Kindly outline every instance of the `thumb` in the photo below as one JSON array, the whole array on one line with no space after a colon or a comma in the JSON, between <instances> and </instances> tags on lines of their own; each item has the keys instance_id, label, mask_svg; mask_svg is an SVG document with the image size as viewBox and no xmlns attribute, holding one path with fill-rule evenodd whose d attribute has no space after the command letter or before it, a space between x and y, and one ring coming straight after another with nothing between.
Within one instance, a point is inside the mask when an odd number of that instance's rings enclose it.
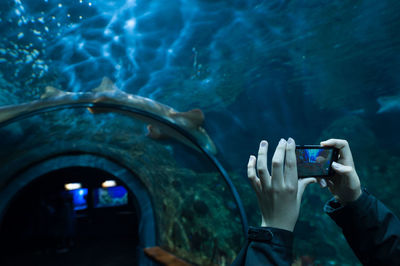
<instances>
[{"instance_id":1,"label":"thumb","mask_svg":"<svg viewBox=\"0 0 400 266\"><path fill-rule=\"evenodd\" d=\"M332 167L336 173L337 172L339 174L345 174L349 173L354 169L350 166L346 166L342 164L336 162L332 162Z\"/></svg>"},{"instance_id":2,"label":"thumb","mask_svg":"<svg viewBox=\"0 0 400 266\"><path fill-rule=\"evenodd\" d=\"M313 177L309 177L311 178L305 178L299 179L298 192L297 196L299 203L301 200L301 199L306 187L310 184L313 183L317 183L317 179Z\"/></svg>"}]
</instances>

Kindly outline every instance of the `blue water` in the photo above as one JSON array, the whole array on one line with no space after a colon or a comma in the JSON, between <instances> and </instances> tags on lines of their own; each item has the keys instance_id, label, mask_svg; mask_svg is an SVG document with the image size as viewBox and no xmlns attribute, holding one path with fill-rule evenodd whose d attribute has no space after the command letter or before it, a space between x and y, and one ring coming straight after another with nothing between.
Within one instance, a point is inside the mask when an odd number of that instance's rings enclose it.
<instances>
[{"instance_id":1,"label":"blue water","mask_svg":"<svg viewBox=\"0 0 400 266\"><path fill-rule=\"evenodd\" d=\"M244 177L236 181L236 186L247 185L245 166L249 155L255 153L261 138L270 141L272 150L280 138L293 137L298 144L316 144L331 137L348 139L362 183L400 215L397 192L400 187L397 178L400 174L400 143L398 139L400 110L400 81L398 75L400 68L400 2L393 0L372 1L282 0L215 1L199 0L144 1L126 0L105 1L71 0L8 0L0 2L0 104L5 105L37 100L47 85L74 92L86 92L98 86L104 76L110 77L118 87L126 92L150 98L182 111L200 107L206 115L205 127L219 149L218 158L229 172ZM305 210L300 219L300 230L322 230L327 223L321 209L329 194L313 188L305 197ZM349 252L337 259L339 251L329 253L335 241L327 244L314 233L309 237L299 232L299 240L307 242L296 255L304 255L305 247L326 244L329 248L311 255L325 261L356 261ZM317 207L322 216L313 216ZM333 238L337 231L329 231Z\"/></svg>"}]
</instances>

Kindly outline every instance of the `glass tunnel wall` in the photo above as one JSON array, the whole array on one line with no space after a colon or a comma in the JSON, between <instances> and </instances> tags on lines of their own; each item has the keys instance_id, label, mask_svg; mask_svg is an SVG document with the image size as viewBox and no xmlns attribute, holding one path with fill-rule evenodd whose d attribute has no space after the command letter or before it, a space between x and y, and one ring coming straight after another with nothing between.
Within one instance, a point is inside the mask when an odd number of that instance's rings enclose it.
<instances>
[{"instance_id":1,"label":"glass tunnel wall","mask_svg":"<svg viewBox=\"0 0 400 266\"><path fill-rule=\"evenodd\" d=\"M199 150L172 139L166 140L154 140L146 136L147 123L119 114L92 114L85 108L78 108L42 113L10 124L0 130L2 148L0 156L1 172L10 174L33 163L71 152L104 156L132 170L149 192L153 206L159 245L172 253L189 261L200 264L229 262L234 259L244 238L241 217L231 192L217 168ZM4 175L1 188L11 183Z\"/></svg>"},{"instance_id":2,"label":"glass tunnel wall","mask_svg":"<svg viewBox=\"0 0 400 266\"><path fill-rule=\"evenodd\" d=\"M260 140L269 140L269 160L279 139L293 137L297 144L316 144L328 138L348 139L362 185L399 215L400 142L398 138L400 106L400 33L400 4L398 0L333 1L321 0L236 0L230 1L184 0L159 1L131 0L94 1L82 0L9 0L0 2L0 105L5 106L39 100L49 86L72 93L90 92L99 85L103 77L108 76L120 90L130 95L139 95L170 106L179 111L201 108L205 115L204 127L217 147L217 158L228 172L244 203L250 225L259 225L261 220L255 196L247 180L246 165L250 154L256 154ZM84 109L41 114L1 128L1 165L6 173L44 155L43 151L54 154L70 149L105 154L131 166L154 197L162 245L178 252L185 258L193 251L199 261L210 255L210 248L199 255L192 249L203 242L204 236L226 234L225 242L211 243L211 247L218 247L214 260L233 257L242 244L237 211L221 175L198 151L178 141L165 140L157 141L145 137L147 124L119 115L104 114L92 116ZM324 204L332 194L312 184L304 194L300 216L295 229L294 259L309 258L317 264L357 265L358 261L335 224L323 211ZM223 207L222 214L232 218L225 229L215 220L222 216L214 212ZM189 228L187 224L194 212L198 226ZM149 167L153 162L163 167ZM161 213L170 219L161 220ZM200 203L209 200L206 207ZM189 241L189 247L180 246ZM1 184L8 185L3 178Z\"/></svg>"}]
</instances>

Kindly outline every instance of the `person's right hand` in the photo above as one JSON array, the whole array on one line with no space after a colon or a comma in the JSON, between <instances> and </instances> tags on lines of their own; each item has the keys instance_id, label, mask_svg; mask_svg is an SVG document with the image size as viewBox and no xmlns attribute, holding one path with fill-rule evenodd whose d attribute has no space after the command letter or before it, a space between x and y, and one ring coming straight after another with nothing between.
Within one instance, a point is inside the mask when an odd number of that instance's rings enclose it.
<instances>
[{"instance_id":1,"label":"person's right hand","mask_svg":"<svg viewBox=\"0 0 400 266\"><path fill-rule=\"evenodd\" d=\"M262 219L261 226L277 228L287 230L293 232L297 220L299 215L301 200L304 191L308 184L313 183L317 181L314 177L298 179L295 149L295 141L291 138L287 141L281 139L276 149L272 160L271 175L267 167L267 159L268 141L261 141L257 159L254 155L250 156L247 168L248 170L248 176L255 191L261 211Z\"/></svg>"},{"instance_id":2,"label":"person's right hand","mask_svg":"<svg viewBox=\"0 0 400 266\"><path fill-rule=\"evenodd\" d=\"M355 170L354 164L350 148L348 143L346 140L336 139L330 139L322 142L321 141L321 145L327 147L334 147L339 149L339 157L338 162L333 162L332 167L335 172L335 174L332 178L327 180L327 184L331 192L338 201L344 204L357 200L360 196L362 192L359 178Z\"/></svg>"}]
</instances>

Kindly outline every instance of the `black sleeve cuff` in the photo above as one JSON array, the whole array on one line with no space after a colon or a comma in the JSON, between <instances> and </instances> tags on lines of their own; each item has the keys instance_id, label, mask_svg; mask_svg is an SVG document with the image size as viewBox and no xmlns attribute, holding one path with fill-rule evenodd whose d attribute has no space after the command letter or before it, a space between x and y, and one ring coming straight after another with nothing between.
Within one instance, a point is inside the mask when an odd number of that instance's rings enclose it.
<instances>
[{"instance_id":1,"label":"black sleeve cuff","mask_svg":"<svg viewBox=\"0 0 400 266\"><path fill-rule=\"evenodd\" d=\"M250 226L248 230L248 237L249 241L263 242L286 247L291 248L293 245L293 232L281 229L269 227L252 227Z\"/></svg>"},{"instance_id":2,"label":"black sleeve cuff","mask_svg":"<svg viewBox=\"0 0 400 266\"><path fill-rule=\"evenodd\" d=\"M360 197L356 201L343 205L334 198L333 198L326 203L324 207L324 211L336 222L336 224L344 229L347 226L352 224L351 218L353 217L357 220L367 215L367 211L371 204L373 200L372 195L364 188Z\"/></svg>"}]
</instances>

